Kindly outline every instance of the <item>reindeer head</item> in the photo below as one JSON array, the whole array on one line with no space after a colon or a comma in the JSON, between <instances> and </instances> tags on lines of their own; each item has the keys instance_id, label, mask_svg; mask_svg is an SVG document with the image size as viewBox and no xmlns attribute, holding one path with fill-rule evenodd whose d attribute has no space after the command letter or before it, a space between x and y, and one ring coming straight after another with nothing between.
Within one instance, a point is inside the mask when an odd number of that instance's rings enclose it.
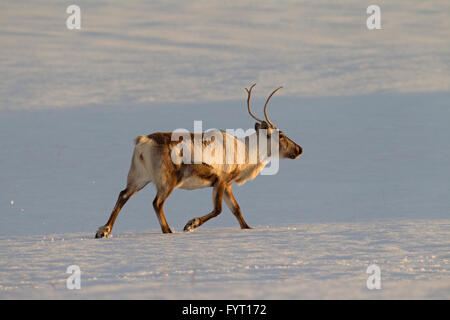
<instances>
[{"instance_id":1,"label":"reindeer head","mask_svg":"<svg viewBox=\"0 0 450 320\"><path fill-rule=\"evenodd\" d=\"M258 137L261 129L265 129L266 134L265 136L270 143L271 137L275 129L279 135L279 154L280 158L286 158L295 159L299 157L302 153L303 149L293 141L286 136L283 131L279 130L269 119L267 113L267 107L268 103L271 98L278 90L283 87L279 87L270 94L265 103L264 109L264 113L266 121L260 119L255 116L252 112L250 108L250 104L251 94L252 90L256 84L254 84L248 89L246 88L248 95L247 101L248 111L251 117L258 121L255 124L255 130L257 131Z\"/></svg>"}]
</instances>

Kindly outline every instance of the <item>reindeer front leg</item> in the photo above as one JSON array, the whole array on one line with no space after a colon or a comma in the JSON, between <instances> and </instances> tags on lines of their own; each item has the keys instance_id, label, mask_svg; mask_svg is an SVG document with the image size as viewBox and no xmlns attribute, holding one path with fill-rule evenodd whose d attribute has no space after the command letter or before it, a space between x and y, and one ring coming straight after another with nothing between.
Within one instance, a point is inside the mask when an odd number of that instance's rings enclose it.
<instances>
[{"instance_id":1,"label":"reindeer front leg","mask_svg":"<svg viewBox=\"0 0 450 320\"><path fill-rule=\"evenodd\" d=\"M230 210L234 215L238 221L240 225L241 229L251 229L245 221L242 215L241 209L240 208L237 202L234 197L232 190L232 186L230 185L225 189L224 198L225 202Z\"/></svg>"},{"instance_id":2,"label":"reindeer front leg","mask_svg":"<svg viewBox=\"0 0 450 320\"><path fill-rule=\"evenodd\" d=\"M196 218L192 219L185 225L184 230L190 232L212 218L216 217L221 213L222 209L222 201L224 193L226 187L224 183L216 183L213 189L213 201L214 207L213 211L208 214L201 217Z\"/></svg>"}]
</instances>

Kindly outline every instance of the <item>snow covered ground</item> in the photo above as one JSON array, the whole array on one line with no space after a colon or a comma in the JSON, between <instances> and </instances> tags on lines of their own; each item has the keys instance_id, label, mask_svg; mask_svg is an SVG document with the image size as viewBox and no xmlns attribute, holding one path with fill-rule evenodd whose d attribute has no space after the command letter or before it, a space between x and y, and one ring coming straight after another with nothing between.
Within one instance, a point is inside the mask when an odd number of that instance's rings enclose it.
<instances>
[{"instance_id":1,"label":"snow covered ground","mask_svg":"<svg viewBox=\"0 0 450 320\"><path fill-rule=\"evenodd\" d=\"M1 135L12 139L1 139L0 250L0 298L377 298L450 298L450 199L449 126L450 110L446 104L450 97L446 94L389 95L318 99L274 99L273 116L292 138L304 147L305 153L299 160L282 160L279 173L273 176L261 176L234 190L248 223L256 229L241 231L228 209L191 234L180 232L187 220L211 210L211 190L175 191L166 203L166 216L175 234L162 235L151 204L155 191L153 186L148 186L129 201L119 216L110 239L93 239L96 228L105 223L119 192L124 185L132 149L132 140L137 134L175 127L192 128L192 120L210 110L215 112L203 117L207 125L225 128L230 125L246 128L249 122L243 102L175 105L156 105L127 108L79 108L55 111L11 111L0 114ZM82 289L76 292L65 289L66 267L74 264L80 266L82 273ZM371 263L381 267L382 289L375 292L366 288L366 269Z\"/></svg>"},{"instance_id":2,"label":"snow covered ground","mask_svg":"<svg viewBox=\"0 0 450 320\"><path fill-rule=\"evenodd\" d=\"M60 108L98 104L120 104L124 106L156 102L187 102L236 100L241 99L243 86L258 82L258 92L266 92L279 85L284 85L283 94L296 97L315 96L358 95L376 92L434 92L450 90L450 32L449 19L450 5L449 1L396 0L378 0L382 17L382 30L370 31L366 28L367 7L375 2L354 0L342 2L327 0L301 1L279 0L245 0L239 1L199 0L191 1L171 0L142 1L77 0L76 4L81 8L81 31L71 31L66 28L66 9L69 4L51 0L5 0L0 11L0 71L0 109Z\"/></svg>"},{"instance_id":3,"label":"snow covered ground","mask_svg":"<svg viewBox=\"0 0 450 320\"><path fill-rule=\"evenodd\" d=\"M366 5L356 0L341 5L330 1L241 1L232 6L222 1L197 1L185 6L182 1L140 2L78 1L82 11L82 31L67 31L65 7L50 0L32 1L5 1L0 17L0 299L15 298L271 298L275 299L332 298L450 298L450 53L449 2L441 1L381 1L383 30L372 31L365 29ZM226 207L221 215L189 234L180 232L189 219L211 211L211 190L175 191L165 204L166 217L175 234L162 235L151 205L155 190L150 185L128 202L118 217L111 239L93 239L96 229L106 222L118 194L124 186L133 147L131 142L137 135L183 128L193 130L193 120L203 120L203 128L253 128L246 110L244 87L257 82L254 94L255 113L261 114L266 94L279 85L286 86L271 100L270 118L305 150L299 160L282 160L278 175L262 176L235 189L235 195L252 230L241 230ZM82 290L65 289L68 265L79 265L82 273ZM368 290L366 268L374 263L381 268L382 290Z\"/></svg>"},{"instance_id":4,"label":"snow covered ground","mask_svg":"<svg viewBox=\"0 0 450 320\"><path fill-rule=\"evenodd\" d=\"M98 240L92 238L92 233L64 234L28 237L2 237L0 241L0 254L9 258L0 261L0 298L82 298L189 299L193 298L212 299L280 299L331 298L335 299L390 298L402 299L413 298L450 298L450 237L450 220L436 221L396 221L373 223L299 224L288 227L259 226L255 229L242 231L230 228L201 229L192 233L179 232L172 235L162 235L156 229L152 232L122 233L111 238ZM81 290L66 290L66 267L75 264L81 268ZM366 286L366 268L372 264L378 265L381 270L381 290L368 290Z\"/></svg>"}]
</instances>

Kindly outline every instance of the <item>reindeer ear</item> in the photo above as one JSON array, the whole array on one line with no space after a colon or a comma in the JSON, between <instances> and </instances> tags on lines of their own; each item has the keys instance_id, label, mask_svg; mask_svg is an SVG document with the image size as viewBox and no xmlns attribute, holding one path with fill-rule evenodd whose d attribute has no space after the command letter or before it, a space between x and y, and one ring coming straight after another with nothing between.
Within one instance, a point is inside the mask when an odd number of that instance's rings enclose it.
<instances>
[{"instance_id":1,"label":"reindeer ear","mask_svg":"<svg viewBox=\"0 0 450 320\"><path fill-rule=\"evenodd\" d=\"M269 126L266 121L262 121L261 123L255 123L255 130L258 131L260 129L269 129Z\"/></svg>"}]
</instances>

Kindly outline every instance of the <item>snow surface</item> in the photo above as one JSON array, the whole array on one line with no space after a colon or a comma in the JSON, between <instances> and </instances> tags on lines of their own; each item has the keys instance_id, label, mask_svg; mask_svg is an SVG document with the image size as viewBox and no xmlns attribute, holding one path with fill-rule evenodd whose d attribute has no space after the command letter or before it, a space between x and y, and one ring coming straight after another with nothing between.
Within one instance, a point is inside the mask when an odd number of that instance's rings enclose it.
<instances>
[{"instance_id":1,"label":"snow surface","mask_svg":"<svg viewBox=\"0 0 450 320\"><path fill-rule=\"evenodd\" d=\"M0 22L0 299L15 298L234 298L377 298L450 298L449 260L450 256L450 54L449 1L381 1L383 30L368 31L365 26L367 4L352 0L341 4L329 1L241 1L231 4L221 1L126 1L77 1L82 10L82 32L65 29L66 5L49 0L19 1L2 2ZM166 217L175 235L162 235L151 204L156 190L150 185L129 200L117 219L112 238L94 240L95 230L106 222L120 190L124 187L134 141L137 135L183 128L193 130L193 120L203 120L203 128L248 128L254 125L246 111L244 87L257 82L254 92L254 110L259 116L267 93L279 85L286 86L271 100L270 118L305 150L299 160L281 160L279 174L259 177L234 191L247 223L255 229L242 231L228 209L191 234L180 232L188 220L211 211L211 190L175 191L165 204ZM65 290L66 267L79 264L82 272L82 290ZM382 290L366 289L366 268L373 263L381 268Z\"/></svg>"},{"instance_id":2,"label":"snow surface","mask_svg":"<svg viewBox=\"0 0 450 320\"><path fill-rule=\"evenodd\" d=\"M274 227L260 226L251 230L239 230L228 228L209 229L204 228L192 233L179 232L171 235L166 235L155 232L122 233L106 239L93 239L91 234L62 234L27 237L2 237L0 241L0 254L9 258L0 261L0 298L82 298L189 299L193 298L212 299L252 299L357 298L394 298L398 299L415 298L450 299L450 254L449 221L409 221L371 223L301 224L288 227ZM377 264L381 268L382 289L369 291L366 286L366 268L372 264ZM82 274L80 290L66 290L66 268L71 264L79 265Z\"/></svg>"},{"instance_id":3,"label":"snow surface","mask_svg":"<svg viewBox=\"0 0 450 320\"><path fill-rule=\"evenodd\" d=\"M137 106L130 108L81 108L53 111L13 111L0 114L1 136L15 138L1 140L0 247L0 298L99 298L236 298L280 298L292 299L315 298L401 298L450 298L450 201L449 126L450 110L446 104L450 96L446 94L384 95L343 98L275 100L274 117L290 136L304 147L306 153L297 160L280 161L280 172L273 176L261 176L234 190L245 218L255 229L242 231L228 209L192 233L180 232L189 219L209 212L211 208L211 189L191 191L176 190L165 204L166 218L176 234L162 235L151 204L155 193L154 186L148 186L129 201L118 217L111 239L93 239L95 230L106 222L118 194L124 185L132 150L132 140L137 134L175 127L189 128L198 114L203 115L206 125L215 124L224 129L230 122L244 129L248 122L243 102L202 104ZM82 290L76 291L65 290L66 268L74 263L82 269ZM366 288L366 267L376 263L382 271L382 289L374 292ZM215 110L205 116L207 110Z\"/></svg>"},{"instance_id":4,"label":"snow surface","mask_svg":"<svg viewBox=\"0 0 450 320\"><path fill-rule=\"evenodd\" d=\"M76 4L81 8L81 31L71 31L66 28L66 9L69 4L52 0L3 0L0 12L0 71L0 109L60 108L104 103L130 105L156 102L217 101L241 99L243 87L258 82L257 92L262 96L279 85L284 85L283 94L298 97L313 97L369 94L375 92L434 92L450 90L450 1L377 0L376 4L381 7L382 30L370 31L366 28L367 7L374 2L351 0L342 2L327 0L301 1L279 0L247 0L237 1L207 0L183 1L165 0L141 1L77 0Z\"/></svg>"}]
</instances>

